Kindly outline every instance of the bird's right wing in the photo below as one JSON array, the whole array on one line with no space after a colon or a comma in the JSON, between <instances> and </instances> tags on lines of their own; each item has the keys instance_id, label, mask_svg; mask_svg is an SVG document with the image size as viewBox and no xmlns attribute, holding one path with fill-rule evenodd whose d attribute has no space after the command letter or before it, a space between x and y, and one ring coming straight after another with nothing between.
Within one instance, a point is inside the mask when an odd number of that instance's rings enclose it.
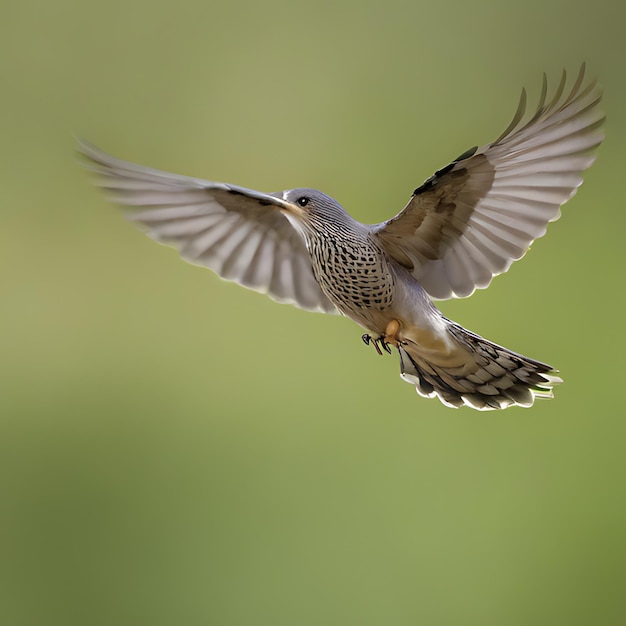
<instances>
[{"instance_id":1,"label":"bird's right wing","mask_svg":"<svg viewBox=\"0 0 626 626\"><path fill-rule=\"evenodd\" d=\"M526 123L522 123L526 100L524 91L513 122L496 141L481 148L473 148L442 169L415 190L407 206L395 217L372 228L372 235L380 246L414 275L432 298L468 297L476 288L486 288L494 276L507 271L513 261L522 257L533 241L544 234L548 223L558 218L560 206L572 196L582 181L582 174L594 161L594 150L602 141L604 115L599 107L602 92L593 81L584 86L584 64L568 96L565 90L565 73L551 101L546 102L547 84L544 76L543 90L537 110Z\"/></svg>"},{"instance_id":2,"label":"bird's right wing","mask_svg":"<svg viewBox=\"0 0 626 626\"><path fill-rule=\"evenodd\" d=\"M307 310L335 313L336 309L321 290L313 274L309 255L302 239L279 209L291 206L279 195L268 194L231 185L207 181L164 172L116 159L85 142L79 142L79 150L86 157L88 168L97 174L100 186L106 189L111 200L132 210L126 213L129 220L137 223L155 240L176 247L186 261L208 267L223 278L268 295L276 301L293 304Z\"/></svg>"}]
</instances>

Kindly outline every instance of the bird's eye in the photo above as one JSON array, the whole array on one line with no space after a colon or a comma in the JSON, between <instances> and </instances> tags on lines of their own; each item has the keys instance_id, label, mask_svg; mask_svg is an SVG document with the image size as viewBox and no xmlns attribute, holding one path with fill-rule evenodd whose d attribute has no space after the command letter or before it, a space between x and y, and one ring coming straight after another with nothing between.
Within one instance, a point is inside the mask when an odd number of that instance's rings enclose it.
<instances>
[{"instance_id":1,"label":"bird's eye","mask_svg":"<svg viewBox=\"0 0 626 626\"><path fill-rule=\"evenodd\" d=\"M309 203L310 199L307 197L303 197L305 196L298 198L296 201L299 206L303 207L307 205Z\"/></svg>"}]
</instances>

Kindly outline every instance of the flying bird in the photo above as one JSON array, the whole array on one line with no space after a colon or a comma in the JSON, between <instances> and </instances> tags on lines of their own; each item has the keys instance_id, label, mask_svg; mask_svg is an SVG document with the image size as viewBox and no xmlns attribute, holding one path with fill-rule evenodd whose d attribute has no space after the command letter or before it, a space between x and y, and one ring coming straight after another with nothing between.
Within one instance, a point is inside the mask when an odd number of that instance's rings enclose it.
<instances>
[{"instance_id":1,"label":"flying bird","mask_svg":"<svg viewBox=\"0 0 626 626\"><path fill-rule=\"evenodd\" d=\"M119 160L82 141L78 148L113 201L128 208L127 217L145 230L154 240L177 247L184 260L208 267L223 278L307 310L346 315L366 330L361 339L379 352L398 350L402 377L424 397L437 397L446 405L484 410L533 405L534 399L552 397L552 387L561 381L552 367L492 343L444 317L431 300L470 296L523 256L535 239L544 235L548 223L559 218L561 205L572 197L582 182L582 174L594 161L594 149L602 142L604 116L598 106L602 94L595 81L584 82L585 65L568 91L565 71L553 96L548 100L546 75L536 112L525 120L526 94L524 89L512 122L495 142L468 150L416 188L407 204L394 218L370 226L354 220L336 200L317 190L302 188L270 193L165 172Z\"/></svg>"}]
</instances>

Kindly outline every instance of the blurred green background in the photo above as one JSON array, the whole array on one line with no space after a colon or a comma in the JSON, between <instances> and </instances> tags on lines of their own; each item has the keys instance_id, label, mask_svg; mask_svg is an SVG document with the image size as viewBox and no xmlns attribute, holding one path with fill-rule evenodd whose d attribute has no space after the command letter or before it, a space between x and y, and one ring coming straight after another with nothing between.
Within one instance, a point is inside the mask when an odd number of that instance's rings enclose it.
<instances>
[{"instance_id":1,"label":"blurred green background","mask_svg":"<svg viewBox=\"0 0 626 626\"><path fill-rule=\"evenodd\" d=\"M1 347L0 442L0 624L4 626L164 624L267 625L618 625L626 620L626 543L624 367L624 237L623 176L626 109L624 10L617 1L445 2L200 2L36 0L4 4L0 35L2 79L0 226ZM560 368L565 381L552 401L500 413L455 411L420 397L398 377L397 357L378 357L360 342L361 330L348 320L315 315L277 304L179 260L175 252L153 243L126 223L92 186L75 158L72 133L80 134L115 155L159 168L269 190L311 185L332 194L361 221L381 221L399 210L419 183L465 149L496 138L512 118L522 84L537 98L543 70L555 85L564 66L574 75L583 59L606 88L607 138L582 189L524 260L469 300L441 303L445 314L486 337Z\"/></svg>"}]
</instances>

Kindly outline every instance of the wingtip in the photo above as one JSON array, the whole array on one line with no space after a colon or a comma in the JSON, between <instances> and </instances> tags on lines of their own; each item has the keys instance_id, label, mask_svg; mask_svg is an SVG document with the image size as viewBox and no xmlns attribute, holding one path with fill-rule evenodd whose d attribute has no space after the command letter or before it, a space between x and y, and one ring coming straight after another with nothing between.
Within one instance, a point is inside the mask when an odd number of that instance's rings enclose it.
<instances>
[{"instance_id":1,"label":"wingtip","mask_svg":"<svg viewBox=\"0 0 626 626\"><path fill-rule=\"evenodd\" d=\"M72 131L72 137L74 141L76 149L81 152L88 149L94 147L90 142L83 138L83 136L76 133Z\"/></svg>"},{"instance_id":2,"label":"wingtip","mask_svg":"<svg viewBox=\"0 0 626 626\"><path fill-rule=\"evenodd\" d=\"M517 109L510 123L502 134L494 141L492 145L498 143L508 135L514 131L522 119L526 110L527 102L527 92L525 87L522 87Z\"/></svg>"},{"instance_id":3,"label":"wingtip","mask_svg":"<svg viewBox=\"0 0 626 626\"><path fill-rule=\"evenodd\" d=\"M93 144L79 135L73 134L75 145L75 152L81 163L88 167L90 162L92 164L101 162L102 154L100 150Z\"/></svg>"}]
</instances>

